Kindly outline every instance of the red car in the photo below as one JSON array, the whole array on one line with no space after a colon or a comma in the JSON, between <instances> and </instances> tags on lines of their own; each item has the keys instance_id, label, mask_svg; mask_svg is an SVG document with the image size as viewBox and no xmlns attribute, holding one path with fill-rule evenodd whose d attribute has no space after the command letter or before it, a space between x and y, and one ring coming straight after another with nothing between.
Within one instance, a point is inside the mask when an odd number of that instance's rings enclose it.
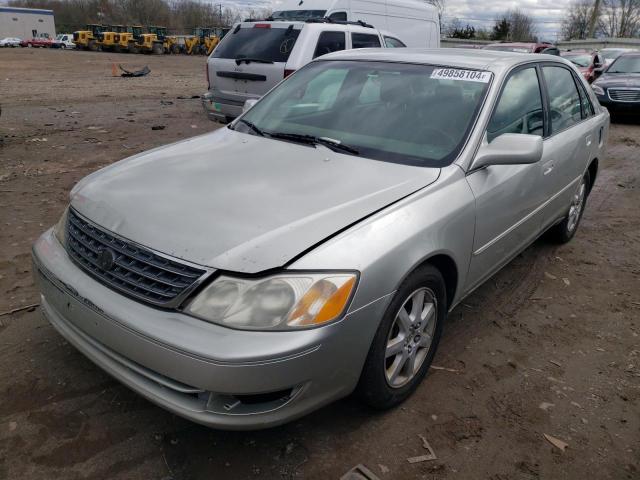
<instances>
[{"instance_id":1,"label":"red car","mask_svg":"<svg viewBox=\"0 0 640 480\"><path fill-rule=\"evenodd\" d=\"M483 49L490 50L515 52L524 53L542 53L555 55L559 55L559 51L557 47L550 43L546 42L537 43L517 42L508 43L506 42L500 43L490 44L483 47Z\"/></svg>"},{"instance_id":2,"label":"red car","mask_svg":"<svg viewBox=\"0 0 640 480\"><path fill-rule=\"evenodd\" d=\"M51 39L43 37L34 37L34 38L22 40L19 45L22 47L38 47L42 48L51 47L53 42Z\"/></svg>"},{"instance_id":3,"label":"red car","mask_svg":"<svg viewBox=\"0 0 640 480\"><path fill-rule=\"evenodd\" d=\"M604 59L597 51L577 50L572 50L570 51L562 52L561 56L572 62L580 71L588 82L591 83L601 74L604 66Z\"/></svg>"}]
</instances>

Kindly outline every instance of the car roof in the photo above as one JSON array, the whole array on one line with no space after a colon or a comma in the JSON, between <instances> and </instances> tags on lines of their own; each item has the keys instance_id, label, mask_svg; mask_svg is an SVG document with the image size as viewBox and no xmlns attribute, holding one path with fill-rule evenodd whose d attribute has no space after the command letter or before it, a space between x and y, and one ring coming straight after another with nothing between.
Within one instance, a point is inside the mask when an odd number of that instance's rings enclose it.
<instances>
[{"instance_id":1,"label":"car roof","mask_svg":"<svg viewBox=\"0 0 640 480\"><path fill-rule=\"evenodd\" d=\"M268 24L276 28L285 28L291 25L300 26L310 30L319 30L323 31L327 30L336 31L345 31L368 32L377 35L379 30L375 26L367 27L353 23L345 24L346 23L323 22L307 22L298 20L282 21L255 21L241 22L241 25L245 28L253 24Z\"/></svg>"},{"instance_id":2,"label":"car roof","mask_svg":"<svg viewBox=\"0 0 640 480\"><path fill-rule=\"evenodd\" d=\"M488 70L497 72L528 61L551 61L559 63L568 64L569 62L554 55L485 50L462 48L441 48L435 49L404 48L400 49L365 49L347 50L331 53L323 56L320 61L327 60L364 60L440 65L463 68Z\"/></svg>"}]
</instances>

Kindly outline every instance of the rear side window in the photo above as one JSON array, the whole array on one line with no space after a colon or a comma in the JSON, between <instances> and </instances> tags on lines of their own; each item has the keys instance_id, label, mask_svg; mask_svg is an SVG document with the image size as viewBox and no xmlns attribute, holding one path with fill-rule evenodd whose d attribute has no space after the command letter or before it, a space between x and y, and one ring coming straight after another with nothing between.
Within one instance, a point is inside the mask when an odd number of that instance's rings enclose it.
<instances>
[{"instance_id":1,"label":"rear side window","mask_svg":"<svg viewBox=\"0 0 640 480\"><path fill-rule=\"evenodd\" d=\"M330 19L334 21L347 21L347 13L343 11L341 12L335 12L330 15L329 16Z\"/></svg>"},{"instance_id":2,"label":"rear side window","mask_svg":"<svg viewBox=\"0 0 640 480\"><path fill-rule=\"evenodd\" d=\"M255 26L237 29L237 33L230 32L213 52L213 58L237 59L246 58L258 59L270 62L286 62L293 48L301 30L290 27L286 28L263 28L260 23Z\"/></svg>"},{"instance_id":3,"label":"rear side window","mask_svg":"<svg viewBox=\"0 0 640 480\"><path fill-rule=\"evenodd\" d=\"M352 49L365 48L380 48L381 46L379 37L377 35L357 33L352 33Z\"/></svg>"},{"instance_id":4,"label":"rear side window","mask_svg":"<svg viewBox=\"0 0 640 480\"><path fill-rule=\"evenodd\" d=\"M487 131L487 139L490 143L495 138L506 133L518 133L544 136L544 116L542 100L537 73L535 67L529 67L515 72L508 78L490 122Z\"/></svg>"},{"instance_id":5,"label":"rear side window","mask_svg":"<svg viewBox=\"0 0 640 480\"><path fill-rule=\"evenodd\" d=\"M406 45L398 39L393 37L386 36L384 37L385 45L388 48L402 48L406 47Z\"/></svg>"},{"instance_id":6,"label":"rear side window","mask_svg":"<svg viewBox=\"0 0 640 480\"><path fill-rule=\"evenodd\" d=\"M577 81L581 101L582 109L582 118L588 118L595 115L595 110L591 101L581 81Z\"/></svg>"},{"instance_id":7,"label":"rear side window","mask_svg":"<svg viewBox=\"0 0 640 480\"><path fill-rule=\"evenodd\" d=\"M572 74L569 70L562 67L548 66L543 66L543 72L546 83L549 99L551 119L551 133L556 133L572 126L582 120L582 109L580 96L576 87Z\"/></svg>"},{"instance_id":8,"label":"rear side window","mask_svg":"<svg viewBox=\"0 0 640 480\"><path fill-rule=\"evenodd\" d=\"M317 45L314 53L313 58L333 52L338 51L345 50L346 46L346 36L344 32L322 32L319 37Z\"/></svg>"}]
</instances>

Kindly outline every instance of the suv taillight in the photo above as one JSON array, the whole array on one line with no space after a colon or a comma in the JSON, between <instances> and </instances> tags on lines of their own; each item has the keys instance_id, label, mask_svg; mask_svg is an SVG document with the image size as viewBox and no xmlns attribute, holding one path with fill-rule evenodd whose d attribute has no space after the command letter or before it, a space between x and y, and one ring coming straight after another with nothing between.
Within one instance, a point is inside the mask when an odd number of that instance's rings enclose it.
<instances>
[{"instance_id":1,"label":"suv taillight","mask_svg":"<svg viewBox=\"0 0 640 480\"><path fill-rule=\"evenodd\" d=\"M282 78L286 78L290 75L296 71L293 69L285 69L284 72L284 77Z\"/></svg>"},{"instance_id":2,"label":"suv taillight","mask_svg":"<svg viewBox=\"0 0 640 480\"><path fill-rule=\"evenodd\" d=\"M208 62L205 62L206 79L207 79L208 90L211 90L210 79L208 66Z\"/></svg>"}]
</instances>

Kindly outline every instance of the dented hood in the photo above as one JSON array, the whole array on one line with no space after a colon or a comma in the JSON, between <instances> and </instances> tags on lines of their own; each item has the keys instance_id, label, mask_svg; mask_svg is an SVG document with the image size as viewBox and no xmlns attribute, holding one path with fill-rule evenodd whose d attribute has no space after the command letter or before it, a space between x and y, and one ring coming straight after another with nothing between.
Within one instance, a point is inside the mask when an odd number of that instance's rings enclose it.
<instances>
[{"instance_id":1,"label":"dented hood","mask_svg":"<svg viewBox=\"0 0 640 480\"><path fill-rule=\"evenodd\" d=\"M103 228L157 251L205 266L244 273L253 273L281 266L338 231L435 181L441 170L390 163L337 153L322 146L313 147L254 136L223 128L215 132L149 151L109 166L85 178L72 190L72 206L80 213Z\"/></svg>"}]
</instances>

